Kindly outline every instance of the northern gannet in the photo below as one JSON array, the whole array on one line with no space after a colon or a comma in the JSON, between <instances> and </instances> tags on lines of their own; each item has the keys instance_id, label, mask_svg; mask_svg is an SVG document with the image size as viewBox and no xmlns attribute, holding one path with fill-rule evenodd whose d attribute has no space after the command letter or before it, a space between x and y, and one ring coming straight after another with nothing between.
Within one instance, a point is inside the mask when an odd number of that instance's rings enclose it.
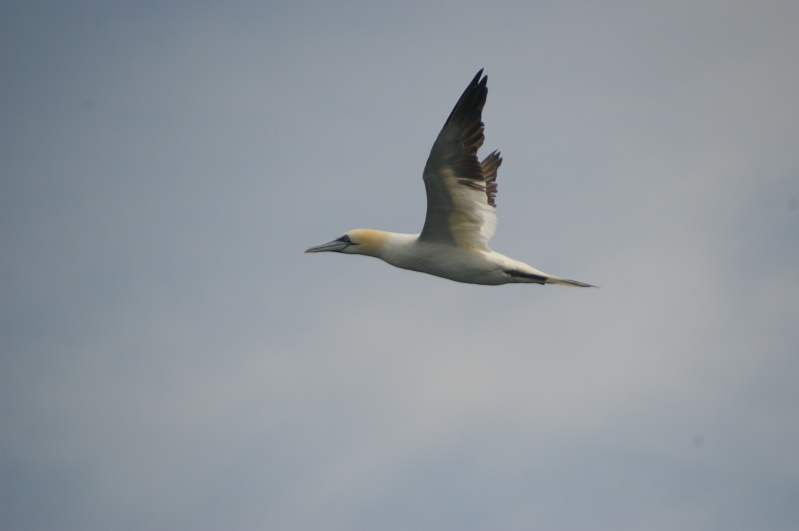
<instances>
[{"instance_id":1,"label":"northern gannet","mask_svg":"<svg viewBox=\"0 0 799 531\"><path fill-rule=\"evenodd\" d=\"M492 250L487 245L497 226L495 198L497 191L497 171L502 161L499 151L494 151L479 163L476 153L484 141L484 127L481 116L487 97L487 78L481 69L472 80L454 107L432 147L423 175L427 198L426 218L421 234L405 234L366 229L354 229L332 241L306 249L305 253L334 252L365 255L379 258L396 267L425 273L464 283L491 285L513 283L558 284L583 287L594 287L589 284L550 275Z\"/></svg>"}]
</instances>

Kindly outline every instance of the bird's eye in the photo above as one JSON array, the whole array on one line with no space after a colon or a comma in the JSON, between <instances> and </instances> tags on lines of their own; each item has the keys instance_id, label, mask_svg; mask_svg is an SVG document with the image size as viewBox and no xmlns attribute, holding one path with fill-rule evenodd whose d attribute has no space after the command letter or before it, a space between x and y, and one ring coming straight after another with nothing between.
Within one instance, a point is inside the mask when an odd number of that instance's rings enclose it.
<instances>
[{"instance_id":1,"label":"bird's eye","mask_svg":"<svg viewBox=\"0 0 799 531\"><path fill-rule=\"evenodd\" d=\"M346 234L339 238L338 237L338 241L341 241L347 243L352 243L350 238L348 234L347 236Z\"/></svg>"}]
</instances>

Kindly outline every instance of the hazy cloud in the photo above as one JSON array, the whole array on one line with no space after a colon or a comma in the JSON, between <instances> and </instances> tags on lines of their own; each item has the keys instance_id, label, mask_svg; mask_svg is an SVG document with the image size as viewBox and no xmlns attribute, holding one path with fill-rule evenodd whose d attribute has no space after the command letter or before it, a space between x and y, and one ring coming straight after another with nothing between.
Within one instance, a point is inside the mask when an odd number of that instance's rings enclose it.
<instances>
[{"instance_id":1,"label":"hazy cloud","mask_svg":"<svg viewBox=\"0 0 799 531\"><path fill-rule=\"evenodd\" d=\"M9 529L794 529L799 518L797 334L799 197L798 8L789 2L663 2L659 3L336 3L187 5L11 3L0 18L1 220L0 521ZM472 287L388 267L372 259L302 254L303 249L359 226L416 233L425 213L421 171L431 143L464 86L481 66L489 76L486 149L501 149L505 158L499 180L499 228L492 247L550 272L599 284L601 291L532 286Z\"/></svg>"}]
</instances>

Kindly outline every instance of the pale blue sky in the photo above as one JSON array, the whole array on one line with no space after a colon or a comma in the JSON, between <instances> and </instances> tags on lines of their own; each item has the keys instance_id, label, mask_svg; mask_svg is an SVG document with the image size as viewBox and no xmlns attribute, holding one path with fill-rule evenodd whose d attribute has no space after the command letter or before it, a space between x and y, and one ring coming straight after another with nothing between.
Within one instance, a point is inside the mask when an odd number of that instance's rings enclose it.
<instances>
[{"instance_id":1,"label":"pale blue sky","mask_svg":"<svg viewBox=\"0 0 799 531\"><path fill-rule=\"evenodd\" d=\"M17 530L416 529L795 529L799 520L799 355L799 99L799 4L792 2L235 2L5 2L0 10L0 275L0 528ZM423 166L432 142L462 90L480 67L489 75L485 150L502 149L495 249L551 273L600 285L601 291L530 285L468 286L389 267L375 260L337 255L304 255L303 249L357 227L417 233L424 218Z\"/></svg>"}]
</instances>

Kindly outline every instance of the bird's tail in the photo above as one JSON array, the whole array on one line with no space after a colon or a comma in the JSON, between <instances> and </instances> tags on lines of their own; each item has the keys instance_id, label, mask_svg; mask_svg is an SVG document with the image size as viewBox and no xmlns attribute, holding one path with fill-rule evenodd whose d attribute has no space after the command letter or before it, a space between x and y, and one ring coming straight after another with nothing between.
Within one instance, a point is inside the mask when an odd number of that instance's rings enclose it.
<instances>
[{"instance_id":1,"label":"bird's tail","mask_svg":"<svg viewBox=\"0 0 799 531\"><path fill-rule=\"evenodd\" d=\"M556 284L568 286L579 287L599 287L593 285L574 280L558 277L548 276L546 280L546 284Z\"/></svg>"}]
</instances>

